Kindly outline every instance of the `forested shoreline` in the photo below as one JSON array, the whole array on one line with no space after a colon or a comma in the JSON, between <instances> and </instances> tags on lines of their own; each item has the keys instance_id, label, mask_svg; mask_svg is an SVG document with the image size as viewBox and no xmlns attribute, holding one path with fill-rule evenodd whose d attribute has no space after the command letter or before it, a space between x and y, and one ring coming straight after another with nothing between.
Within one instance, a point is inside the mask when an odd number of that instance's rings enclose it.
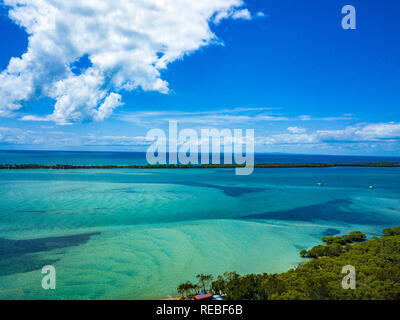
<instances>
[{"instance_id":1,"label":"forested shoreline","mask_svg":"<svg viewBox=\"0 0 400 320\"><path fill-rule=\"evenodd\" d=\"M210 164L190 165L192 164L184 165L180 164L174 165L76 165L60 164L52 165L30 164L0 164L0 170L11 170L34 169L51 169L58 170L81 169L190 169L213 168L238 168L245 167L245 165L231 164ZM254 168L321 168L344 167L400 167L400 163L382 162L384 163L291 163L272 163L254 164Z\"/></svg>"},{"instance_id":2,"label":"forested shoreline","mask_svg":"<svg viewBox=\"0 0 400 320\"><path fill-rule=\"evenodd\" d=\"M302 257L307 258L307 262L301 264L296 268L280 274L251 274L242 276L234 272L228 272L218 276L216 280L210 275L197 275L198 283L194 284L190 282L183 283L178 288L178 293L185 299L190 299L200 291L223 295L227 300L400 300L400 226L383 230L383 236L366 240L366 235L358 231L342 236L321 238L325 245L320 245L308 250L304 249L300 253ZM353 266L356 272L356 288L345 290L342 286L343 278L347 275L342 272L344 266Z\"/></svg>"}]
</instances>

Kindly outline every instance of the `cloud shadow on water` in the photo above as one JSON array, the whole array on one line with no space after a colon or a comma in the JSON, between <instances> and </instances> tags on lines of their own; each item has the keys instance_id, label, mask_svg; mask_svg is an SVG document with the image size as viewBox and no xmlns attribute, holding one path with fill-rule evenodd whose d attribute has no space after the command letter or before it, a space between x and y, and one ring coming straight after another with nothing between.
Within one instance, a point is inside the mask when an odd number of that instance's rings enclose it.
<instances>
[{"instance_id":1,"label":"cloud shadow on water","mask_svg":"<svg viewBox=\"0 0 400 320\"><path fill-rule=\"evenodd\" d=\"M28 272L41 269L43 266L56 263L59 259L44 259L39 257L38 253L43 252L51 251L51 250L77 246L87 243L92 236L99 235L101 234L98 232L94 233L88 233L68 236L21 240L13 240L0 238L0 276L4 276L14 274Z\"/></svg>"},{"instance_id":2,"label":"cloud shadow on water","mask_svg":"<svg viewBox=\"0 0 400 320\"><path fill-rule=\"evenodd\" d=\"M270 212L260 214L250 215L239 218L247 220L250 219L278 220L301 221L307 222L324 221L329 221L353 224L368 225L389 225L395 223L399 223L399 221L390 216L381 213L365 211L364 212L356 211L351 208L352 201L345 199L339 199L320 204L300 207L289 210Z\"/></svg>"}]
</instances>

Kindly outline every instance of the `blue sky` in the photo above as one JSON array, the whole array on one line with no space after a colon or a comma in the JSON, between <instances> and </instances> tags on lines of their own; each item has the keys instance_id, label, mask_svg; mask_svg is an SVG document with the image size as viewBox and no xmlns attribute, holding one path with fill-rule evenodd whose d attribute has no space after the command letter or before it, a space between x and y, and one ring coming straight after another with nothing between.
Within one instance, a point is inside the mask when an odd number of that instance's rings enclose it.
<instances>
[{"instance_id":1,"label":"blue sky","mask_svg":"<svg viewBox=\"0 0 400 320\"><path fill-rule=\"evenodd\" d=\"M320 0L256 1L222 0L220 6L205 1L202 8L189 1L175 11L158 8L148 13L148 8L130 5L136 1L123 1L102 12L97 8L53 4L46 0L42 9L34 1L16 1L20 5L13 7L14 1L4 0L0 18L0 133L0 149L114 150L145 150L148 142L143 139L149 129L167 127L168 118L178 120L180 128L200 129L205 127L255 129L256 151L297 153L367 155L400 155L400 44L398 40L400 29L400 4L395 0L375 1L324 1ZM341 26L341 8L347 4L354 5L357 15L357 30L344 30ZM118 8L131 14L119 17L120 24L101 21L106 13L110 16ZM67 19L76 19L77 14L83 21L75 28ZM135 14L144 20L131 23ZM11 57L22 58L10 66ZM52 12L51 19L42 12ZM129 29L119 31L129 22ZM181 19L177 14L191 17Z\"/></svg>"}]
</instances>

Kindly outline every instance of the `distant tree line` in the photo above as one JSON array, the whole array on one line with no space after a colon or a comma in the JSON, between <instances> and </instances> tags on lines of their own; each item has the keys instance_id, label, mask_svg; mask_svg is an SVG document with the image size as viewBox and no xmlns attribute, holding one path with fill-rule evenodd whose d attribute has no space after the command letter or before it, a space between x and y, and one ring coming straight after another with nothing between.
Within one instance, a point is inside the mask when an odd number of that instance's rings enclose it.
<instances>
[{"instance_id":1,"label":"distant tree line","mask_svg":"<svg viewBox=\"0 0 400 320\"><path fill-rule=\"evenodd\" d=\"M178 169L182 168L186 169L209 168L238 168L243 167L246 165L230 164L206 164L194 165L190 164L186 165L179 164L163 165L73 165L61 164L51 165L29 164L0 164L0 170L10 170L33 169L53 169L57 170L80 169ZM296 163L292 164L278 163L265 163L263 164L255 164L254 168L318 168L341 167L400 167L400 163L350 163L346 164L324 163Z\"/></svg>"}]
</instances>

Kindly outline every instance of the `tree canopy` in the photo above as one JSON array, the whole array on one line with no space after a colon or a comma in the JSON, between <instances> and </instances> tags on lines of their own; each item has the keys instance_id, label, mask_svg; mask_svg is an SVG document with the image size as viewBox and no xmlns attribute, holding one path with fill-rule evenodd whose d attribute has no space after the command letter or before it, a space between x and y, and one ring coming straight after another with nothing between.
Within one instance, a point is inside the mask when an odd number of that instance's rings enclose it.
<instances>
[{"instance_id":1,"label":"tree canopy","mask_svg":"<svg viewBox=\"0 0 400 320\"><path fill-rule=\"evenodd\" d=\"M302 250L301 255L310 259L296 268L280 274L251 274L242 276L234 272L230 272L219 276L212 284L211 291L216 294L221 294L230 300L367 300L371 299L386 300L395 300L400 299L400 227L386 229L382 232L385 236L365 241L366 237L363 233L356 231L344 236L334 237L326 237L322 239L325 245L320 245L308 250ZM342 286L342 279L347 274L342 274L343 266L352 265L356 271L356 290L345 290Z\"/></svg>"}]
</instances>

